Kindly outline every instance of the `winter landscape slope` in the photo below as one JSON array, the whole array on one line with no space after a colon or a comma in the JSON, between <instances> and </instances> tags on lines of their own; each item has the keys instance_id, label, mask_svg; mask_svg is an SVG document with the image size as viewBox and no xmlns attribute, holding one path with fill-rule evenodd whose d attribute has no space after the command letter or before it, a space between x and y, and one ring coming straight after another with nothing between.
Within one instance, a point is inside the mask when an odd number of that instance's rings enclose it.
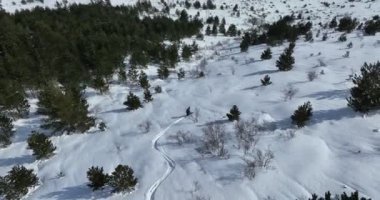
<instances>
[{"instance_id":1,"label":"winter landscape slope","mask_svg":"<svg viewBox=\"0 0 380 200\"><path fill-rule=\"evenodd\" d=\"M250 46L247 52L240 53L240 39L221 36L205 36L203 40L185 39L190 43L194 40L200 45L200 51L188 62L181 62L175 67L185 69L186 77L179 81L175 72L166 80L156 79L157 66L149 66L146 70L152 86L161 85L163 92L153 95L154 100L138 110L127 112L123 103L131 90L139 96L143 97L143 90L112 83L108 93L102 95L90 88L86 88L86 96L91 114L108 124L105 132L94 130L81 134L54 136L52 140L57 149L54 156L45 161L36 161L27 147L26 139L32 130L38 129L43 117L35 113L37 99L29 98L32 116L15 122L16 134L12 145L0 150L0 175L6 174L17 163L35 171L41 182L24 199L127 199L140 200L144 199L167 200L192 199L246 200L261 199L309 199L312 193L322 194L329 190L335 194L357 190L365 197L380 199L380 112L373 112L365 116L352 110L347 105L349 90L353 85L350 76L360 72L360 68L365 62L372 63L380 60L380 35L364 36L360 30L347 34L347 42L338 42L339 33L331 30L326 41L322 41L321 36L315 37L313 42L305 42L302 37L298 40L294 51L295 65L293 71L281 72L276 69L276 61L288 43L272 47L273 59L261 60L260 55L266 49L266 45ZM308 0L270 1L240 1L225 1L230 9L210 11L199 10L202 18L213 16L225 17L228 25L232 23L245 30L250 29L250 16L260 17L270 23L285 15L300 11L314 23L313 32L317 32L319 22L326 23L336 16L350 15L362 21L380 13L380 1L358 1L350 2L339 0L329 7L322 6L321 1ZM234 123L228 122L226 114L233 105L237 105L242 113L241 117L244 121L253 119L267 127L259 133L256 148L263 151L270 149L274 156L269 168L258 170L254 179L250 180L244 175L245 161L251 157L238 148L234 132ZM138 182L136 190L128 194L111 194L105 190L93 192L87 186L86 172L90 166L102 166L108 174L120 163L129 165L134 169ZM225 148L228 152L224 158L215 158L199 153L203 135L202 130L209 124L223 124L226 129ZM292 125L290 117L298 106L308 101L312 102L314 114L305 128L297 129ZM43 3L33 3L24 5L16 1L3 0L2 7L10 12L20 9L41 6L53 7L55 2L47 0ZM194 78L190 75L198 69L203 58L207 60L204 78ZM199 109L199 120L184 116L188 105L194 111ZM181 145L176 138L178 131L187 132L188 139ZM264 88L259 80L269 74L273 83ZM294 88L295 94L292 99L284 100L284 91ZM241 11L240 17L231 16L231 10L236 3ZM309 82L307 74L314 71L319 77ZM140 124L152 123L149 131L145 133ZM112 4L131 4L135 2L116 0ZM150 189L159 179L163 179L153 193ZM190 7L189 13L194 16L198 10ZM171 159L175 164L175 169L170 167ZM350 50L350 57L342 57ZM353 44L353 48L346 47L349 42ZM160 2L151 2L157 6L161 6ZM218 7L225 3L217 1ZM154 139L158 139L152 149ZM89 1L77 1L84 4ZM175 17L173 8L171 15Z\"/></svg>"}]
</instances>

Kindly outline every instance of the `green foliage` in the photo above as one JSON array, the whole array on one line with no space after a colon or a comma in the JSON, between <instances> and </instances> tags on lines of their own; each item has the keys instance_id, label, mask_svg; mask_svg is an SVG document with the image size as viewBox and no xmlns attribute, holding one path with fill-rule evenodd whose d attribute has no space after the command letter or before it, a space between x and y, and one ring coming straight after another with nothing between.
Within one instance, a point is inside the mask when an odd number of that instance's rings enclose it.
<instances>
[{"instance_id":1,"label":"green foliage","mask_svg":"<svg viewBox=\"0 0 380 200\"><path fill-rule=\"evenodd\" d=\"M237 30L236 25L232 24L228 27L228 29L226 33L227 36L229 36L233 37L237 35Z\"/></svg>"},{"instance_id":2,"label":"green foliage","mask_svg":"<svg viewBox=\"0 0 380 200\"><path fill-rule=\"evenodd\" d=\"M168 68L166 66L162 65L158 68L157 72L158 74L158 78L162 79L166 79L168 78L170 73Z\"/></svg>"},{"instance_id":3,"label":"green foliage","mask_svg":"<svg viewBox=\"0 0 380 200\"><path fill-rule=\"evenodd\" d=\"M47 115L48 118L44 120L44 123L41 128L50 129L54 132L66 132L69 134L73 132L82 132L82 133L86 131L95 124L94 118L88 116L88 105L80 90L76 88L59 88L55 83L50 83L42 89L42 90L39 94L38 113L43 115Z\"/></svg>"},{"instance_id":4,"label":"green foliage","mask_svg":"<svg viewBox=\"0 0 380 200\"><path fill-rule=\"evenodd\" d=\"M262 85L265 86L272 84L272 81L271 83L269 75L264 75L266 76L262 79L261 80Z\"/></svg>"},{"instance_id":5,"label":"green foliage","mask_svg":"<svg viewBox=\"0 0 380 200\"><path fill-rule=\"evenodd\" d=\"M192 52L193 54L191 46L184 44L182 50L182 55L181 53L182 58L186 61L189 61L191 56L192 56Z\"/></svg>"},{"instance_id":6,"label":"green foliage","mask_svg":"<svg viewBox=\"0 0 380 200\"><path fill-rule=\"evenodd\" d=\"M251 42L250 34L249 33L245 33L240 44L240 46L241 52L245 52L247 51L249 46Z\"/></svg>"},{"instance_id":7,"label":"green foliage","mask_svg":"<svg viewBox=\"0 0 380 200\"><path fill-rule=\"evenodd\" d=\"M183 68L180 68L178 72L177 71L178 80L184 79L185 77L185 72Z\"/></svg>"},{"instance_id":8,"label":"green foliage","mask_svg":"<svg viewBox=\"0 0 380 200\"><path fill-rule=\"evenodd\" d=\"M144 100L145 102L149 102L153 100L152 95L149 89L145 89L144 92Z\"/></svg>"},{"instance_id":9,"label":"green foliage","mask_svg":"<svg viewBox=\"0 0 380 200\"><path fill-rule=\"evenodd\" d=\"M122 192L126 191L128 192L134 190L138 180L134 177L134 173L133 169L126 165L118 165L112 173L109 179L109 180L108 184L112 187L114 192Z\"/></svg>"},{"instance_id":10,"label":"green foliage","mask_svg":"<svg viewBox=\"0 0 380 200\"><path fill-rule=\"evenodd\" d=\"M129 92L129 95L127 97L127 102L126 100L123 104L128 107L126 108L129 110L136 110L142 107L141 101L140 101L139 97L135 95L131 92Z\"/></svg>"},{"instance_id":11,"label":"green foliage","mask_svg":"<svg viewBox=\"0 0 380 200\"><path fill-rule=\"evenodd\" d=\"M268 47L266 50L265 49L261 55L261 59L263 60L267 60L272 58L272 52L270 48Z\"/></svg>"},{"instance_id":12,"label":"green foliage","mask_svg":"<svg viewBox=\"0 0 380 200\"><path fill-rule=\"evenodd\" d=\"M241 112L239 110L237 106L236 105L232 105L234 106L230 109L230 112L225 115L227 116L229 121L239 121Z\"/></svg>"},{"instance_id":13,"label":"green foliage","mask_svg":"<svg viewBox=\"0 0 380 200\"><path fill-rule=\"evenodd\" d=\"M145 72L141 71L140 74L139 78L139 82L140 86L144 89L148 89L150 86L148 78Z\"/></svg>"},{"instance_id":14,"label":"green foliage","mask_svg":"<svg viewBox=\"0 0 380 200\"><path fill-rule=\"evenodd\" d=\"M157 85L154 89L156 93L161 93L162 91L162 90L161 86Z\"/></svg>"},{"instance_id":15,"label":"green foliage","mask_svg":"<svg viewBox=\"0 0 380 200\"><path fill-rule=\"evenodd\" d=\"M294 43L290 43L288 48L285 49L283 54L281 54L279 58L276 62L276 64L277 68L281 71L288 71L292 69L295 62L294 59L294 57L292 56L295 44Z\"/></svg>"},{"instance_id":16,"label":"green foliage","mask_svg":"<svg viewBox=\"0 0 380 200\"><path fill-rule=\"evenodd\" d=\"M106 122L100 122L99 125L99 130L103 132L104 131L105 131L107 127L105 123Z\"/></svg>"},{"instance_id":17,"label":"green foliage","mask_svg":"<svg viewBox=\"0 0 380 200\"><path fill-rule=\"evenodd\" d=\"M334 17L329 24L329 27L331 28L335 28L339 25L338 24L336 17Z\"/></svg>"},{"instance_id":18,"label":"green foliage","mask_svg":"<svg viewBox=\"0 0 380 200\"><path fill-rule=\"evenodd\" d=\"M141 12L151 8L149 3L139 3L135 6L111 6L105 1L99 0L87 5L79 4L73 4L69 6L59 6L55 9L43 8L38 8L31 10L25 10L11 14L4 12L0 12L0 27L8 27L0 29L0 80L11 80L19 84L14 86L22 88L13 91L20 91L17 101L6 99L7 95L0 94L0 105L12 109L19 106L19 102L23 102L23 87L38 89L49 81L55 80L65 86L73 86L97 84L97 81L111 77L115 70L124 66L123 62L126 56L130 55L130 65L137 66L145 66L149 63L161 64L165 63L169 66L174 66L178 59L178 50L176 46L167 48L163 41L177 41L182 38L198 34L202 24L199 19L187 19L184 11L179 20L174 20L165 16L153 15L142 17Z\"/></svg>"},{"instance_id":19,"label":"green foliage","mask_svg":"<svg viewBox=\"0 0 380 200\"><path fill-rule=\"evenodd\" d=\"M92 87L97 90L102 94L106 93L109 89L109 86L107 82L104 78L97 76L99 77L97 77L93 80Z\"/></svg>"},{"instance_id":20,"label":"green foliage","mask_svg":"<svg viewBox=\"0 0 380 200\"><path fill-rule=\"evenodd\" d=\"M334 197L332 197L330 192L329 191L325 193L324 197L318 197L318 195L314 194L311 196L313 197L308 199L311 200L333 200L331 199L338 200L371 200L369 197L368 199L363 197L359 198L359 192L357 191L354 192L349 195L346 193L345 192L339 196L337 195Z\"/></svg>"},{"instance_id":21,"label":"green foliage","mask_svg":"<svg viewBox=\"0 0 380 200\"><path fill-rule=\"evenodd\" d=\"M0 147L5 147L11 144L12 142L11 140L14 135L13 126L12 122L14 121L10 118L2 114L0 114Z\"/></svg>"},{"instance_id":22,"label":"green foliage","mask_svg":"<svg viewBox=\"0 0 380 200\"><path fill-rule=\"evenodd\" d=\"M364 32L368 35L374 35L378 32L380 32L380 18L378 17L373 17L375 18L366 22L364 28Z\"/></svg>"},{"instance_id":23,"label":"green foliage","mask_svg":"<svg viewBox=\"0 0 380 200\"><path fill-rule=\"evenodd\" d=\"M14 118L24 117L28 115L29 113L29 107L30 107L25 97L25 94L23 89L20 84L15 81L14 81L7 79L2 79L0 73L0 112L1 112L10 116ZM0 72L1 74L1 70L0 68ZM0 50L1 52L1 47Z\"/></svg>"},{"instance_id":24,"label":"green foliage","mask_svg":"<svg viewBox=\"0 0 380 200\"><path fill-rule=\"evenodd\" d=\"M376 110L380 109L380 62L378 62L373 64L369 64L365 63L361 69L361 75L355 75L353 78L354 87L350 89L351 97L348 98L348 106L352 108L355 111L366 113L372 110Z\"/></svg>"},{"instance_id":25,"label":"green foliage","mask_svg":"<svg viewBox=\"0 0 380 200\"><path fill-rule=\"evenodd\" d=\"M306 123L310 118L312 115L312 106L310 102L307 102L302 105L298 107L298 108L291 117L292 121L292 123L298 126L299 127L304 127Z\"/></svg>"},{"instance_id":26,"label":"green foliage","mask_svg":"<svg viewBox=\"0 0 380 200\"><path fill-rule=\"evenodd\" d=\"M30 170L27 169L23 166L22 166L16 165L18 166L15 166L10 170L6 176L2 177L0 177L0 198L2 195L5 199L10 200L16 200L20 199L25 195L29 192L28 191L29 187L33 187L37 185L38 183L38 177L34 174L32 169Z\"/></svg>"},{"instance_id":27,"label":"green foliage","mask_svg":"<svg viewBox=\"0 0 380 200\"><path fill-rule=\"evenodd\" d=\"M54 151L56 148L45 134L40 133L36 132L33 131L32 133L27 140L28 146L29 149L33 150L33 154L38 160L48 158L52 156Z\"/></svg>"},{"instance_id":28,"label":"green foliage","mask_svg":"<svg viewBox=\"0 0 380 200\"><path fill-rule=\"evenodd\" d=\"M109 180L109 176L103 172L103 168L101 167L96 167L92 166L92 167L88 169L87 173L87 177L90 182L91 183L87 184L93 191L100 189L101 189L107 184Z\"/></svg>"},{"instance_id":29,"label":"green foliage","mask_svg":"<svg viewBox=\"0 0 380 200\"><path fill-rule=\"evenodd\" d=\"M355 19L350 18L352 17L347 16L342 18L339 21L338 29L339 31L352 32L358 24L357 20Z\"/></svg>"}]
</instances>

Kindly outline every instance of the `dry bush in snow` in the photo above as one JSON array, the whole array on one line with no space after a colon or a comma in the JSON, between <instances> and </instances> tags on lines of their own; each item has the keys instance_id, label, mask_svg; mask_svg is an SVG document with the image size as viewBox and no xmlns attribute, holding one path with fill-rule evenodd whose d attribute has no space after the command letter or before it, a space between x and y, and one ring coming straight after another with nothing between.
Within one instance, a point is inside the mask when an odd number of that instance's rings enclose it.
<instances>
[{"instance_id":1,"label":"dry bush in snow","mask_svg":"<svg viewBox=\"0 0 380 200\"><path fill-rule=\"evenodd\" d=\"M308 80L311 81L315 80L318 76L319 75L315 72L317 71L311 71L307 73Z\"/></svg>"},{"instance_id":2,"label":"dry bush in snow","mask_svg":"<svg viewBox=\"0 0 380 200\"><path fill-rule=\"evenodd\" d=\"M195 108L193 114L192 113L191 118L195 124L196 123L199 121L200 113L200 109L199 108Z\"/></svg>"},{"instance_id":3,"label":"dry bush in snow","mask_svg":"<svg viewBox=\"0 0 380 200\"><path fill-rule=\"evenodd\" d=\"M234 129L235 127L235 134L238 141L238 149L242 148L244 152L244 154L247 154L249 150L250 150L255 147L258 141L258 135L260 128L254 119L250 120L252 121L246 121L242 120L236 123Z\"/></svg>"},{"instance_id":4,"label":"dry bush in snow","mask_svg":"<svg viewBox=\"0 0 380 200\"><path fill-rule=\"evenodd\" d=\"M298 91L299 90L295 88L291 85L287 85L289 86L283 90L284 100L285 101L291 100L295 95Z\"/></svg>"},{"instance_id":5,"label":"dry bush in snow","mask_svg":"<svg viewBox=\"0 0 380 200\"><path fill-rule=\"evenodd\" d=\"M244 175L249 179L253 179L256 175L259 169L270 169L272 168L271 165L270 165L274 157L274 156L273 152L269 149L268 149L264 152L260 151L262 150L257 150L253 157L255 157L251 160L252 159L245 159L246 165L244 169Z\"/></svg>"},{"instance_id":6,"label":"dry bush in snow","mask_svg":"<svg viewBox=\"0 0 380 200\"><path fill-rule=\"evenodd\" d=\"M226 131L224 126L219 124L209 124L211 125L207 125L207 127L202 129L204 135L203 136L203 145L200 150L201 153L208 154L219 157L223 157L227 156L227 151L224 146L225 144L225 139Z\"/></svg>"},{"instance_id":7,"label":"dry bush in snow","mask_svg":"<svg viewBox=\"0 0 380 200\"><path fill-rule=\"evenodd\" d=\"M174 135L169 136L169 140L170 139L176 140L177 144L180 145L191 142L192 140L191 133L189 131L185 132L180 130Z\"/></svg>"},{"instance_id":8,"label":"dry bush in snow","mask_svg":"<svg viewBox=\"0 0 380 200\"><path fill-rule=\"evenodd\" d=\"M150 132L150 131L152 124L150 121L146 121L142 123L137 126L144 132L142 133L146 133Z\"/></svg>"}]
</instances>

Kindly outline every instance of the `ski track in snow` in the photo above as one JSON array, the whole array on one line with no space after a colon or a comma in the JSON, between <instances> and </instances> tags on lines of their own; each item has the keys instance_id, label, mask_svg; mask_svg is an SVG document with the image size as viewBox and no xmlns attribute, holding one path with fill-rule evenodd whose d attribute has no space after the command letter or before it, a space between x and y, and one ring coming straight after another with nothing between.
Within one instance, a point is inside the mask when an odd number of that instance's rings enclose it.
<instances>
[{"instance_id":1,"label":"ski track in snow","mask_svg":"<svg viewBox=\"0 0 380 200\"><path fill-rule=\"evenodd\" d=\"M174 125L178 123L186 117L182 117L172 123L167 127L157 134L153 140L152 141L152 148L159 152L163 156L166 161L168 165L168 167L165 173L151 186L145 195L145 200L154 200L154 195L158 187L162 184L175 168L176 164L174 160L172 160L166 152L163 147L160 148L157 143L160 138Z\"/></svg>"}]
</instances>

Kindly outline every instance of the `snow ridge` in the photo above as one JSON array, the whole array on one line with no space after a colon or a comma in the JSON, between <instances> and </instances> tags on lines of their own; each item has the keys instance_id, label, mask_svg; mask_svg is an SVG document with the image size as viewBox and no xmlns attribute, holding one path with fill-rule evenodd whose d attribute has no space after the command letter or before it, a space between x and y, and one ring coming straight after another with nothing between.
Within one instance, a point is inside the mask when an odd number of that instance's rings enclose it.
<instances>
[{"instance_id":1,"label":"snow ridge","mask_svg":"<svg viewBox=\"0 0 380 200\"><path fill-rule=\"evenodd\" d=\"M168 167L165 173L151 186L145 195L145 200L154 200L154 194L157 189L161 184L161 183L165 181L166 179L171 173L175 168L176 163L175 162L175 161L171 159L164 149L163 147L159 147L157 143L160 138L174 125L178 123L186 117L182 117L172 123L167 127L157 134L153 140L152 141L152 148L161 153L161 154L164 158L166 161L168 165Z\"/></svg>"}]
</instances>

